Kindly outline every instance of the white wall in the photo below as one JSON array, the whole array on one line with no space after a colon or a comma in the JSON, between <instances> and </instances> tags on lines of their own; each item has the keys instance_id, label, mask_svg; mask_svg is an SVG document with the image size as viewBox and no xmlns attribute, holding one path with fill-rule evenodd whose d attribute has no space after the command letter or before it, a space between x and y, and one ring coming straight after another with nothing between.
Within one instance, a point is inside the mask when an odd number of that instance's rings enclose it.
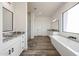
<instances>
[{"instance_id":1,"label":"white wall","mask_svg":"<svg viewBox=\"0 0 79 59\"><path fill-rule=\"evenodd\" d=\"M27 22L27 27L28 25L27 29L28 39L32 38L31 37L31 13L28 13Z\"/></svg>"},{"instance_id":2,"label":"white wall","mask_svg":"<svg viewBox=\"0 0 79 59\"><path fill-rule=\"evenodd\" d=\"M0 1L0 47L2 43L2 3Z\"/></svg>"},{"instance_id":3,"label":"white wall","mask_svg":"<svg viewBox=\"0 0 79 59\"><path fill-rule=\"evenodd\" d=\"M14 8L15 13L14 14L14 31L26 31L26 15L27 17L26 13L27 15L26 8L26 3L22 2L16 2Z\"/></svg>"},{"instance_id":4,"label":"white wall","mask_svg":"<svg viewBox=\"0 0 79 59\"><path fill-rule=\"evenodd\" d=\"M67 3L64 5L58 10L57 11L53 17L57 18L59 21L59 25L60 23L59 27L60 31L60 34L66 36L67 37L71 35L72 36L74 36L78 38L79 41L79 34L70 33L62 32L62 12L66 11L68 9L76 4L78 2L69 2L71 3Z\"/></svg>"},{"instance_id":5,"label":"white wall","mask_svg":"<svg viewBox=\"0 0 79 59\"><path fill-rule=\"evenodd\" d=\"M26 37L25 36L26 39L26 43L25 41L26 44L25 45L27 50L28 46L28 36L27 35L28 35L27 31L28 27L27 16L27 3L24 3L25 11L25 16L24 14L25 18L25 23L24 21L25 25L25 28L24 29L26 33Z\"/></svg>"},{"instance_id":6,"label":"white wall","mask_svg":"<svg viewBox=\"0 0 79 59\"><path fill-rule=\"evenodd\" d=\"M38 16L33 13L31 13L31 38L33 38L35 36L42 35L43 36L47 36L48 34L48 29L52 28L51 27L51 22L50 17L42 16L38 15L40 16Z\"/></svg>"},{"instance_id":7,"label":"white wall","mask_svg":"<svg viewBox=\"0 0 79 59\"><path fill-rule=\"evenodd\" d=\"M31 13L31 38L34 38L34 24L35 14L33 13Z\"/></svg>"}]
</instances>

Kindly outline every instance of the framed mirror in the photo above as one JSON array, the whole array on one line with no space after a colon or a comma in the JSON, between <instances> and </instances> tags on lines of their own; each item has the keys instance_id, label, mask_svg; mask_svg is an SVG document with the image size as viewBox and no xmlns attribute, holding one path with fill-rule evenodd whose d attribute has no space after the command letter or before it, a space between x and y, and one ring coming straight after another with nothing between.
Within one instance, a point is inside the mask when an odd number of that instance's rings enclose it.
<instances>
[{"instance_id":1,"label":"framed mirror","mask_svg":"<svg viewBox=\"0 0 79 59\"><path fill-rule=\"evenodd\" d=\"M9 10L3 7L3 32L12 31L13 31L13 12L12 12Z\"/></svg>"}]
</instances>

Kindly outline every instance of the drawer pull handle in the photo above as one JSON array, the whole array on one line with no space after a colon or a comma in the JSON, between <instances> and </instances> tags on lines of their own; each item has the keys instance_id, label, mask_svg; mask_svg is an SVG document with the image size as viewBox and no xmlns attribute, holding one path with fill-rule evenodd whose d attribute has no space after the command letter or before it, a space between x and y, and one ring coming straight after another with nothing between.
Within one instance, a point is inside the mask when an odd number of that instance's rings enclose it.
<instances>
[{"instance_id":1,"label":"drawer pull handle","mask_svg":"<svg viewBox=\"0 0 79 59\"><path fill-rule=\"evenodd\" d=\"M11 50L9 50L9 56L11 54Z\"/></svg>"},{"instance_id":2,"label":"drawer pull handle","mask_svg":"<svg viewBox=\"0 0 79 59\"><path fill-rule=\"evenodd\" d=\"M14 52L14 48L12 48L12 52Z\"/></svg>"}]
</instances>

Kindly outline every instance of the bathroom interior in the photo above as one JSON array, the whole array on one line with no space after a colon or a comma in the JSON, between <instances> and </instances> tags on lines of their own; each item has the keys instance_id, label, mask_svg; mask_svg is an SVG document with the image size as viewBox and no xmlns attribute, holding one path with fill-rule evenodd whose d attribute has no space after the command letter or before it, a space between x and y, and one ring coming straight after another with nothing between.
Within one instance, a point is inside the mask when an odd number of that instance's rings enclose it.
<instances>
[{"instance_id":1,"label":"bathroom interior","mask_svg":"<svg viewBox=\"0 0 79 59\"><path fill-rule=\"evenodd\" d=\"M79 56L79 27L78 29L79 21L78 22L79 15L79 2L0 2L0 56Z\"/></svg>"}]
</instances>

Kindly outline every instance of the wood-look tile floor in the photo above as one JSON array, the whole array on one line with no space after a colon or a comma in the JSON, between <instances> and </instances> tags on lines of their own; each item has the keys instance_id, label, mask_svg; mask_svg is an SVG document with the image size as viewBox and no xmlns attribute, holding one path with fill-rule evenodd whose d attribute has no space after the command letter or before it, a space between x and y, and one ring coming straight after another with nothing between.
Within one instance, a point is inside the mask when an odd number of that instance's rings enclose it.
<instances>
[{"instance_id":1,"label":"wood-look tile floor","mask_svg":"<svg viewBox=\"0 0 79 59\"><path fill-rule=\"evenodd\" d=\"M34 39L30 39L28 42L28 49L23 51L20 56L60 56L60 55L54 47L51 42L49 38L50 37L44 36L36 36Z\"/></svg>"}]
</instances>

